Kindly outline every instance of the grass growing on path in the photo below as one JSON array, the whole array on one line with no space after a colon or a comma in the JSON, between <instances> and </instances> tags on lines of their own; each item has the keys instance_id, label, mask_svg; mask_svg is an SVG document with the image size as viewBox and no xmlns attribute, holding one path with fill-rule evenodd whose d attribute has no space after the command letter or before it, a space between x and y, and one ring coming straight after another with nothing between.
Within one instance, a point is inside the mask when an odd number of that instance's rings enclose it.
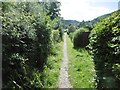
<instances>
[{"instance_id":1,"label":"grass growing on path","mask_svg":"<svg viewBox=\"0 0 120 90\"><path fill-rule=\"evenodd\" d=\"M96 85L94 77L96 76L94 66L94 64L91 58L91 57L88 52L84 49L75 50L73 47L73 45L69 37L67 35L67 47L69 62L69 78L71 83L74 89L75 88L95 88L95 83Z\"/></svg>"},{"instance_id":2,"label":"grass growing on path","mask_svg":"<svg viewBox=\"0 0 120 90\"><path fill-rule=\"evenodd\" d=\"M60 43L56 44L54 50L55 55L54 53L54 55L50 55L48 58L47 64L44 68L43 74L42 75L42 79L44 83L43 87L44 85L44 88L57 88L58 86L59 80L58 82L59 78L59 74L62 60L63 56L63 42Z\"/></svg>"}]
</instances>

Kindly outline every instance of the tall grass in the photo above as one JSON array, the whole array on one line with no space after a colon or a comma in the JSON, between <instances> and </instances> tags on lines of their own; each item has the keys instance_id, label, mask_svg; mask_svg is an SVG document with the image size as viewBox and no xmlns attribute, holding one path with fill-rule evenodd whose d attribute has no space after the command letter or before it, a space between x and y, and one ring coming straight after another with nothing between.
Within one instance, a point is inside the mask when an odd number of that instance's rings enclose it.
<instances>
[{"instance_id":1,"label":"tall grass","mask_svg":"<svg viewBox=\"0 0 120 90\"><path fill-rule=\"evenodd\" d=\"M91 58L91 57L87 51L88 50L83 49L75 50L73 47L73 45L69 37L67 35L67 48L68 52L69 64L69 78L71 83L74 88L95 88L96 85L95 80L96 75L94 67L94 64Z\"/></svg>"},{"instance_id":2,"label":"tall grass","mask_svg":"<svg viewBox=\"0 0 120 90\"><path fill-rule=\"evenodd\" d=\"M43 84L44 88L57 88L58 86L59 74L62 60L63 54L63 41L61 42L56 44L54 50L54 54L50 55L49 56L47 62L47 63L44 68L44 70L42 74L42 80L44 84L44 86Z\"/></svg>"}]
</instances>

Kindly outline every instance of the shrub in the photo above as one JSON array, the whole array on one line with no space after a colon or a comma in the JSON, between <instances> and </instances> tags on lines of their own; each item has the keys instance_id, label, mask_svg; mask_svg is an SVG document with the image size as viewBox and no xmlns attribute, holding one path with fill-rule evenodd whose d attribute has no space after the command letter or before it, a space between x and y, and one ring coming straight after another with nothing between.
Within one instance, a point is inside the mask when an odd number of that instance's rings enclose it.
<instances>
[{"instance_id":1,"label":"shrub","mask_svg":"<svg viewBox=\"0 0 120 90\"><path fill-rule=\"evenodd\" d=\"M42 7L41 3L35 2L36 3L24 2L15 3L7 2L3 2L2 5L2 50L2 66L3 84L3 88L20 89L20 88L27 89L38 87L38 83L40 88L41 86L42 88L42 81L40 81L40 71L41 73L46 62L48 54L49 54L51 46L51 42L52 43L50 39L51 33L51 27L49 27L50 21L51 23L50 17L46 15L46 13L42 11Z\"/></svg>"},{"instance_id":2,"label":"shrub","mask_svg":"<svg viewBox=\"0 0 120 90\"><path fill-rule=\"evenodd\" d=\"M89 40L88 39L89 33L87 29L83 28L82 29L76 30L73 34L72 39L73 37L73 43L75 48L83 48L89 44Z\"/></svg>"},{"instance_id":3,"label":"shrub","mask_svg":"<svg viewBox=\"0 0 120 90\"><path fill-rule=\"evenodd\" d=\"M52 38L55 45L57 42L60 42L60 34L59 30L53 30L52 33Z\"/></svg>"},{"instance_id":4,"label":"shrub","mask_svg":"<svg viewBox=\"0 0 120 90\"><path fill-rule=\"evenodd\" d=\"M93 55L93 59L96 67L97 76L98 88L118 88L120 84L120 73L116 72L117 71L115 70L119 71L117 67L117 69L115 68L120 65L120 13L119 15L120 11L120 10L118 11L117 11L113 13L112 14L112 15L108 17L101 22L100 21L92 31L90 35L90 44L89 46ZM117 65L116 67L116 63Z\"/></svg>"}]
</instances>

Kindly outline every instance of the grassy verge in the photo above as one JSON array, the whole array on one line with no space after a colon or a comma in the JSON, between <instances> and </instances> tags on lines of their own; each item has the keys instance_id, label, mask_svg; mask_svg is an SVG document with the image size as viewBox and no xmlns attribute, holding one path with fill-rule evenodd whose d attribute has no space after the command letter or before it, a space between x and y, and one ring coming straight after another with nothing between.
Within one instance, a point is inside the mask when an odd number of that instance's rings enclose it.
<instances>
[{"instance_id":1,"label":"grassy verge","mask_svg":"<svg viewBox=\"0 0 120 90\"><path fill-rule=\"evenodd\" d=\"M47 64L44 68L44 70L42 76L42 81L44 82L44 86L43 84L44 88L57 88L58 86L59 74L62 60L63 56L63 42L60 43L56 44L54 50L55 54L54 55L50 55L48 58Z\"/></svg>"},{"instance_id":2,"label":"grassy verge","mask_svg":"<svg viewBox=\"0 0 120 90\"><path fill-rule=\"evenodd\" d=\"M69 79L71 83L74 88L95 88L95 83L96 85L94 77L96 76L94 66L94 64L91 58L91 57L88 52L84 49L75 50L73 47L73 45L69 37L67 35L67 48L68 52L69 64Z\"/></svg>"}]
</instances>

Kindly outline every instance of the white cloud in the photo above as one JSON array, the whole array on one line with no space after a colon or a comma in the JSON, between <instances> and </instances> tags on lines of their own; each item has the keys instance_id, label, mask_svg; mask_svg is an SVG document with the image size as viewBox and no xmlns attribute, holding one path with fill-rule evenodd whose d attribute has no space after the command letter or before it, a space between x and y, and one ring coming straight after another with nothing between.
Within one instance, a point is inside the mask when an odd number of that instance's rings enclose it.
<instances>
[{"instance_id":1,"label":"white cloud","mask_svg":"<svg viewBox=\"0 0 120 90\"><path fill-rule=\"evenodd\" d=\"M80 21L85 20L91 20L101 15L109 13L113 11L113 10L110 9L102 6L102 7L91 6L91 3L97 1L95 0L57 0L60 1L62 6L61 7L61 12L60 12L62 17L64 17L64 19L71 19ZM97 0L100 1L106 1L104 0ZM111 2L116 0L110 0Z\"/></svg>"}]
</instances>

